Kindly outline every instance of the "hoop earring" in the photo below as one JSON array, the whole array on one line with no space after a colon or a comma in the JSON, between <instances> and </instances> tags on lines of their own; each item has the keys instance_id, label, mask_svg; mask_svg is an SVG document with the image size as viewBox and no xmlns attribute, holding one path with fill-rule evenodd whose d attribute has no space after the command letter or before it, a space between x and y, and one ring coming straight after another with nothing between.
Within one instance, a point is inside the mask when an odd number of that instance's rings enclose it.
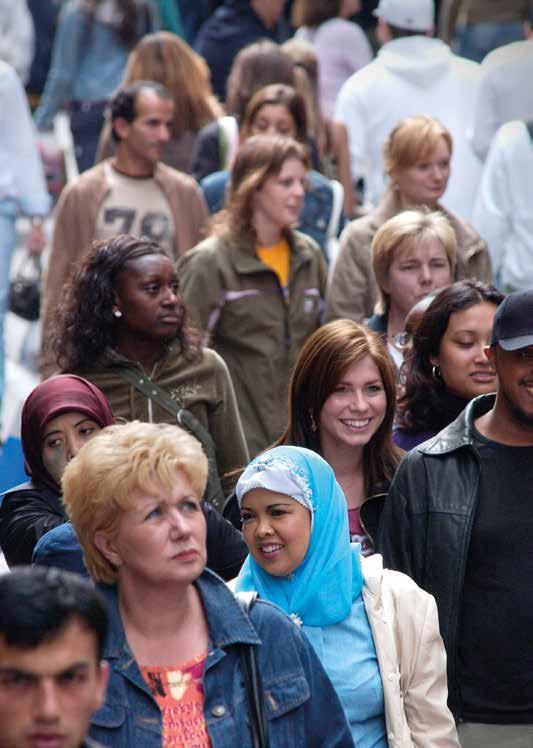
<instances>
[{"instance_id":1,"label":"hoop earring","mask_svg":"<svg viewBox=\"0 0 533 748\"><path fill-rule=\"evenodd\" d=\"M309 411L309 415L311 427L311 431L314 433L318 432L317 431L317 425L314 418L312 411Z\"/></svg>"},{"instance_id":2,"label":"hoop earring","mask_svg":"<svg viewBox=\"0 0 533 748\"><path fill-rule=\"evenodd\" d=\"M440 369L441 368L437 365L433 365L432 368L432 377L437 380L438 380L442 379Z\"/></svg>"}]
</instances>

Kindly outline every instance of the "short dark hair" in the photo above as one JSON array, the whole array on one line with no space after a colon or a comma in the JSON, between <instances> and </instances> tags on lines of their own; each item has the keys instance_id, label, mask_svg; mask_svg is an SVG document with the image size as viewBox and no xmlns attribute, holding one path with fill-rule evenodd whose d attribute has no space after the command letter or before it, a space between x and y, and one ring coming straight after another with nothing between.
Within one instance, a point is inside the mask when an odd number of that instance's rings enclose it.
<instances>
[{"instance_id":1,"label":"short dark hair","mask_svg":"<svg viewBox=\"0 0 533 748\"><path fill-rule=\"evenodd\" d=\"M114 127L114 123L116 119L121 118L130 123L133 122L137 115L136 103L139 95L142 91L147 90L153 91L160 98L172 101L172 97L166 88L161 84L154 81L138 80L118 90L109 102L107 110L111 126L111 132L114 141L118 142L120 139Z\"/></svg>"},{"instance_id":2,"label":"short dark hair","mask_svg":"<svg viewBox=\"0 0 533 748\"><path fill-rule=\"evenodd\" d=\"M39 566L17 568L0 576L0 635L3 636L7 645L22 649L30 649L38 647L41 643L56 639L72 621L79 620L95 635L97 645L96 654L98 659L102 659L104 645L108 629L108 618L105 604L90 582L76 574L58 569Z\"/></svg>"}]
</instances>

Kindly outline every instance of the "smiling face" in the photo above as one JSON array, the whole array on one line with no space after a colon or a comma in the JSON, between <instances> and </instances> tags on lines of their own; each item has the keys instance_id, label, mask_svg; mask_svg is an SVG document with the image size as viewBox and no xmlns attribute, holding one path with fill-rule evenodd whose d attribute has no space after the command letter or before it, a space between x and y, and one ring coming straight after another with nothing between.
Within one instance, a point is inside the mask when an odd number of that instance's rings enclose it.
<instances>
[{"instance_id":1,"label":"smiling face","mask_svg":"<svg viewBox=\"0 0 533 748\"><path fill-rule=\"evenodd\" d=\"M85 414L77 411L71 411L62 414L48 421L43 430L43 437L42 458L44 466L56 483L60 486L62 476L67 463L78 453L79 449L97 433L101 430L100 425Z\"/></svg>"},{"instance_id":2,"label":"smiling face","mask_svg":"<svg viewBox=\"0 0 533 748\"><path fill-rule=\"evenodd\" d=\"M7 644L4 637L0 636L0 747L8 748L79 748L85 737L91 715L102 703L107 681L107 665L98 663L96 635L77 619L72 619L56 637L31 648L20 648Z\"/></svg>"},{"instance_id":3,"label":"smiling face","mask_svg":"<svg viewBox=\"0 0 533 748\"><path fill-rule=\"evenodd\" d=\"M366 355L348 368L337 383L333 391L325 401L320 414L319 434L322 453L327 456L346 448L352 449L366 445L379 428L385 416L387 405L387 400L380 371L370 355Z\"/></svg>"},{"instance_id":4,"label":"smiling face","mask_svg":"<svg viewBox=\"0 0 533 748\"><path fill-rule=\"evenodd\" d=\"M408 204L416 206L426 205L431 207L435 205L445 191L450 173L450 164L451 154L447 143L444 138L440 137L433 153L426 159L418 162L409 167L395 169L390 175L397 186L402 197Z\"/></svg>"},{"instance_id":5,"label":"smiling face","mask_svg":"<svg viewBox=\"0 0 533 748\"><path fill-rule=\"evenodd\" d=\"M246 493L242 501L241 514L243 525L243 536L250 553L259 566L274 576L287 576L300 566L304 559L309 545L311 530L311 514L304 506L285 494L275 492L262 488L256 488Z\"/></svg>"},{"instance_id":6,"label":"smiling face","mask_svg":"<svg viewBox=\"0 0 533 748\"><path fill-rule=\"evenodd\" d=\"M307 171L305 165L299 160L295 158L288 158L283 164L279 173L267 179L263 185L254 195L253 222L260 236L261 232L260 227L266 225L282 230L290 227L297 223L304 199L305 193L305 183Z\"/></svg>"},{"instance_id":7,"label":"smiling face","mask_svg":"<svg viewBox=\"0 0 533 748\"><path fill-rule=\"evenodd\" d=\"M432 364L439 366L442 378L448 390L460 397L470 399L478 395L496 392L497 383L496 370L485 354L485 348L489 345L493 321L497 307L493 304L484 302L451 314L439 348L439 355L430 359Z\"/></svg>"},{"instance_id":8,"label":"smiling face","mask_svg":"<svg viewBox=\"0 0 533 748\"><path fill-rule=\"evenodd\" d=\"M507 351L498 346L494 346L486 349L487 356L496 368L499 382L496 408L500 421L509 421L530 433L533 428L533 346L524 347L514 351Z\"/></svg>"},{"instance_id":9,"label":"smiling face","mask_svg":"<svg viewBox=\"0 0 533 748\"><path fill-rule=\"evenodd\" d=\"M171 137L171 130L174 111L171 99L161 98L154 90L144 89L137 94L135 105L135 118L131 123L122 118L117 118L113 126L120 138L117 147L117 152L120 162L126 161L128 166L133 166L135 171L150 173L161 158L165 148Z\"/></svg>"},{"instance_id":10,"label":"smiling face","mask_svg":"<svg viewBox=\"0 0 533 748\"><path fill-rule=\"evenodd\" d=\"M149 494L136 490L132 496L134 508L123 512L119 517L117 529L112 533L96 532L95 543L104 556L118 569L119 584L125 580L132 580L134 584L161 585L188 585L200 575L206 565L206 524L199 497L195 492L187 475L180 471L172 482L172 490L167 490L162 486Z\"/></svg>"},{"instance_id":11,"label":"smiling face","mask_svg":"<svg viewBox=\"0 0 533 748\"><path fill-rule=\"evenodd\" d=\"M152 341L164 341L173 339L180 331L183 319L183 304L178 292L179 282L175 266L167 256L162 254L151 254L129 261L118 275L115 288L116 307L123 315L115 321L120 334L128 334Z\"/></svg>"},{"instance_id":12,"label":"smiling face","mask_svg":"<svg viewBox=\"0 0 533 748\"><path fill-rule=\"evenodd\" d=\"M281 104L264 104L256 113L250 129L250 135L280 135L290 137L295 137L296 131L293 119L287 107Z\"/></svg>"},{"instance_id":13,"label":"smiling face","mask_svg":"<svg viewBox=\"0 0 533 748\"><path fill-rule=\"evenodd\" d=\"M414 244L405 240L396 248L387 276L386 280L383 284L384 290L390 297L390 308L405 317L412 307L434 289L449 285L452 281L451 267L444 247L441 241L433 237L427 237Z\"/></svg>"}]
</instances>

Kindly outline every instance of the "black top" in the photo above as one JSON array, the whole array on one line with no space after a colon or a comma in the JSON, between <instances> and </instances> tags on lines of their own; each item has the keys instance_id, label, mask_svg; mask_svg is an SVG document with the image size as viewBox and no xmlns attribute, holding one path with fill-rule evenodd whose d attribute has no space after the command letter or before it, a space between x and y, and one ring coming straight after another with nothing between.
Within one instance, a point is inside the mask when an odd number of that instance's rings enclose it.
<instances>
[{"instance_id":1,"label":"black top","mask_svg":"<svg viewBox=\"0 0 533 748\"><path fill-rule=\"evenodd\" d=\"M9 566L31 564L33 551L38 541L45 533L66 521L66 514L59 495L43 484L29 481L8 491L4 495L0 510L0 545Z\"/></svg>"},{"instance_id":2,"label":"black top","mask_svg":"<svg viewBox=\"0 0 533 748\"><path fill-rule=\"evenodd\" d=\"M458 678L463 705L462 716L465 721L502 724L533 723L533 648L531 644L533 625L533 554L531 545L533 536L533 506L531 500L531 487L533 483L533 447L516 447L506 446L486 439L474 428L474 444L480 459L480 472L477 507L474 517L467 560L458 637Z\"/></svg>"}]
</instances>

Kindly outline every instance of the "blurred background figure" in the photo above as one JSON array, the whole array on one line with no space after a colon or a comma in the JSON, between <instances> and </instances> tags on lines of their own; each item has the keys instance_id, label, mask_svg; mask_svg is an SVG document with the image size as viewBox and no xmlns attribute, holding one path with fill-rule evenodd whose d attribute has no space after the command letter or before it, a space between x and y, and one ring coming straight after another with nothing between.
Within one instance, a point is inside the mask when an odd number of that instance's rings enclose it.
<instances>
[{"instance_id":1,"label":"blurred background figure","mask_svg":"<svg viewBox=\"0 0 533 748\"><path fill-rule=\"evenodd\" d=\"M445 42L451 42L459 55L480 63L488 53L499 47L523 39L524 25L529 19L529 12L533 10L530 0L471 0L444 0L441 4L439 16L439 35Z\"/></svg>"},{"instance_id":2,"label":"blurred background figure","mask_svg":"<svg viewBox=\"0 0 533 748\"><path fill-rule=\"evenodd\" d=\"M254 94L269 84L279 83L296 87L296 78L293 62L277 43L267 40L262 40L245 46L236 56L231 67L227 84L227 93L225 105L227 115L206 126L200 131L193 159L192 173L198 181L212 173L231 168L239 143L239 128L247 105Z\"/></svg>"},{"instance_id":3,"label":"blurred background figure","mask_svg":"<svg viewBox=\"0 0 533 748\"><path fill-rule=\"evenodd\" d=\"M228 76L235 57L242 48L261 39L268 39L278 42L283 41L283 27L280 23L286 0L226 0L210 16L199 29L194 44L196 51L204 57L211 71L211 78L214 92L221 101L226 101L226 85Z\"/></svg>"},{"instance_id":4,"label":"blurred background figure","mask_svg":"<svg viewBox=\"0 0 533 748\"><path fill-rule=\"evenodd\" d=\"M0 0L0 60L9 63L15 70L23 84L27 83L30 73L35 47L35 33L33 20L28 7L27 0Z\"/></svg>"},{"instance_id":5,"label":"blurred background figure","mask_svg":"<svg viewBox=\"0 0 533 748\"><path fill-rule=\"evenodd\" d=\"M132 51L120 86L125 87L136 81L145 80L154 81L163 85L172 97L174 109L170 140L166 145L161 158L162 162L183 172L190 173L192 169L192 160L198 133L204 126L222 116L223 110L212 92L209 69L201 56L196 53L179 37L169 32L161 31L144 36ZM96 160L100 161L115 154L115 146L111 132L111 123L107 122L101 134Z\"/></svg>"},{"instance_id":6,"label":"blurred background figure","mask_svg":"<svg viewBox=\"0 0 533 748\"><path fill-rule=\"evenodd\" d=\"M525 39L501 47L488 54L481 64L482 76L471 136L472 145L481 160L486 158L492 139L500 127L508 121L520 119L533 121L533 90L531 83L533 76L533 34L531 28L533 21L533 7L530 12L529 21L525 27Z\"/></svg>"},{"instance_id":7,"label":"blurred background figure","mask_svg":"<svg viewBox=\"0 0 533 748\"><path fill-rule=\"evenodd\" d=\"M409 450L438 433L462 412L470 400L479 395L495 392L497 387L496 371L484 353L485 346L489 346L494 314L505 296L493 287L477 281L466 280L456 282L436 294L424 313L413 335L409 352L405 360L404 394L399 399L397 411L397 425L393 435L395 443L403 449Z\"/></svg>"},{"instance_id":8,"label":"blurred background figure","mask_svg":"<svg viewBox=\"0 0 533 748\"><path fill-rule=\"evenodd\" d=\"M375 59L349 78L342 87L336 102L335 117L346 125L348 132L353 178L365 180L365 200L375 206L384 194L386 169L383 162L382 144L400 119L425 114L437 118L450 133L454 141L455 167L442 203L467 221L470 217L481 169L466 133L472 124L481 75L480 65L453 54L441 40L432 38L434 30L434 0L381 0L375 12L378 18L377 35L382 46Z\"/></svg>"},{"instance_id":9,"label":"blurred background figure","mask_svg":"<svg viewBox=\"0 0 533 748\"><path fill-rule=\"evenodd\" d=\"M492 142L485 164L473 214L473 223L487 241L497 286L507 293L533 287L533 216L530 208L533 203L533 121L510 121L501 127Z\"/></svg>"},{"instance_id":10,"label":"blurred background figure","mask_svg":"<svg viewBox=\"0 0 533 748\"><path fill-rule=\"evenodd\" d=\"M339 256L333 272L327 300L326 319L346 317L361 321L373 314L377 298L377 291L372 268L371 244L377 230L389 219L407 209L438 211L444 215L453 229L457 246L455 278L472 277L487 281L491 280L490 260L486 244L472 226L453 212L444 208L441 201L451 174L452 140L450 132L436 119L425 116L416 116L400 121L390 133L383 148L385 169L389 182L380 203L366 215L350 223L341 236ZM403 332L403 323L394 333Z\"/></svg>"},{"instance_id":11,"label":"blurred background figure","mask_svg":"<svg viewBox=\"0 0 533 748\"><path fill-rule=\"evenodd\" d=\"M313 47L318 59L320 104L324 115L329 118L333 117L335 102L341 86L350 76L372 60L373 54L370 44L363 30L355 23L348 19L361 9L361 0L295 0L292 7L292 23L298 29L294 38L309 42Z\"/></svg>"},{"instance_id":12,"label":"blurred background figure","mask_svg":"<svg viewBox=\"0 0 533 748\"><path fill-rule=\"evenodd\" d=\"M319 98L319 60L312 46L307 42L296 39L290 39L282 45L282 49L287 53L294 63L297 76L297 87L305 97L307 106L309 138L311 146L316 149L318 170L329 178L337 180L341 183L344 191L344 211L349 218L353 215L355 207L354 187L351 172L347 133L345 125L324 116Z\"/></svg>"},{"instance_id":13,"label":"blurred background figure","mask_svg":"<svg viewBox=\"0 0 533 748\"><path fill-rule=\"evenodd\" d=\"M36 142L36 136L28 104L22 84L14 69L7 63L0 61L0 408L3 400L5 383L4 340L4 320L8 305L11 259L17 242L16 225L17 217L21 215L28 216L32 222L27 241L28 251L38 255L44 250L45 240L42 223L50 208L50 199Z\"/></svg>"},{"instance_id":14,"label":"blurred background figure","mask_svg":"<svg viewBox=\"0 0 533 748\"><path fill-rule=\"evenodd\" d=\"M79 171L83 171L93 166L107 100L119 85L125 69L129 52L141 37L159 25L149 0L68 0L62 7L54 42L52 62L40 104L35 114L35 123L40 131L51 128L55 114L66 107L70 112L70 121Z\"/></svg>"}]
</instances>

